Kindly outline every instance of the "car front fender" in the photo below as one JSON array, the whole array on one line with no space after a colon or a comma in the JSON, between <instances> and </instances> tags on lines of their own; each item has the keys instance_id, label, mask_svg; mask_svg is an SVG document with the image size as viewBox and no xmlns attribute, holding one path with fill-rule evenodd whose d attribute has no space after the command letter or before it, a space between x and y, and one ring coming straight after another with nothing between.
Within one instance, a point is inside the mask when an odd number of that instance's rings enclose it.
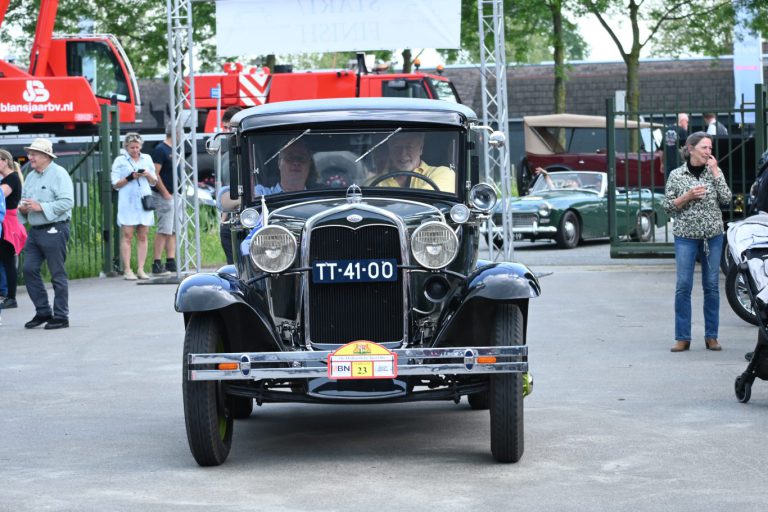
<instances>
[{"instance_id":1,"label":"car front fender","mask_svg":"<svg viewBox=\"0 0 768 512\"><path fill-rule=\"evenodd\" d=\"M467 279L467 283L463 293L462 302L478 298L482 298L499 301L504 301L535 298L539 296L541 292L539 281L533 272L527 267L519 263L509 262L502 262L496 263L485 260L478 260L477 268Z\"/></svg>"},{"instance_id":2,"label":"car front fender","mask_svg":"<svg viewBox=\"0 0 768 512\"><path fill-rule=\"evenodd\" d=\"M249 350L272 351L286 349L277 335L277 330L269 312L268 302L265 296L254 287L250 287L233 275L225 272L218 273L198 273L185 278L177 289L175 300L175 310L184 314L185 323L193 313L213 313L219 316L227 333L228 350L234 351Z\"/></svg>"},{"instance_id":3,"label":"car front fender","mask_svg":"<svg viewBox=\"0 0 768 512\"><path fill-rule=\"evenodd\" d=\"M220 309L238 303L245 303L245 291L241 282L229 274L198 273L185 278L178 287L175 298L175 308L177 312L187 313L208 311Z\"/></svg>"},{"instance_id":4,"label":"car front fender","mask_svg":"<svg viewBox=\"0 0 768 512\"><path fill-rule=\"evenodd\" d=\"M503 304L513 302L519 305L524 316L524 336L527 331L528 305L529 299L540 296L541 290L538 279L531 270L522 264L509 262L495 263L479 259L477 268L467 279L465 285L454 291L442 313L434 340L433 346L460 346L470 340L478 346L492 343L491 331L497 308Z\"/></svg>"}]
</instances>

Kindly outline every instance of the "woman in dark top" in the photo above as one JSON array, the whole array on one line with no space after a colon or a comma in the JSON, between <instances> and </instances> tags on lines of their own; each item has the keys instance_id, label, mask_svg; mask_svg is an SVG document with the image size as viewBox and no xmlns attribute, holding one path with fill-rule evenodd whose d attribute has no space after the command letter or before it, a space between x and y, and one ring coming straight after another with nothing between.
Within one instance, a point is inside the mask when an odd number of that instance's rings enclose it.
<instances>
[{"instance_id":1,"label":"woman in dark top","mask_svg":"<svg viewBox=\"0 0 768 512\"><path fill-rule=\"evenodd\" d=\"M15 258L22 250L27 237L26 230L19 221L17 215L17 209L22 193L22 176L17 163L13 161L11 154L7 150L0 150L0 186L6 202L6 215L2 225L2 238L0 238L0 264L3 268L6 276L8 293L6 297L0 304L0 309L16 308L17 272Z\"/></svg>"}]
</instances>

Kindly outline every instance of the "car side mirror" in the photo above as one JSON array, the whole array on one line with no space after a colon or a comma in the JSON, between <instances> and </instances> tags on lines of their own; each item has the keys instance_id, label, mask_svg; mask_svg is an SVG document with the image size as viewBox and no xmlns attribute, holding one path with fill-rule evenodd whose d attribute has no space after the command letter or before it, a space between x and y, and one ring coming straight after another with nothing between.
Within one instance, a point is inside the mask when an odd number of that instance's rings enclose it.
<instances>
[{"instance_id":1,"label":"car side mirror","mask_svg":"<svg viewBox=\"0 0 768 512\"><path fill-rule=\"evenodd\" d=\"M205 148L207 153L211 155L217 155L221 150L221 136L225 135L225 133L218 133L208 138L205 143Z\"/></svg>"}]
</instances>

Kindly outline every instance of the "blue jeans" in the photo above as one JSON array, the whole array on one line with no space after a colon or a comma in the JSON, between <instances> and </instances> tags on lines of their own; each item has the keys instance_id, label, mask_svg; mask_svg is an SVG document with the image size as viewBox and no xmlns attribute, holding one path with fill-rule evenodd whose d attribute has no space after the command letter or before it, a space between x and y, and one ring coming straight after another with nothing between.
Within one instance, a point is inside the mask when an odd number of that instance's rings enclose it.
<instances>
[{"instance_id":1,"label":"blue jeans","mask_svg":"<svg viewBox=\"0 0 768 512\"><path fill-rule=\"evenodd\" d=\"M702 268L702 281L704 296L704 303L703 307L706 339L717 339L719 326L719 266L723 244L723 234L706 240L700 239L692 239L675 236L676 287L675 296L675 341L691 341L691 296L696 259L698 254ZM705 254L705 241L708 246L708 254Z\"/></svg>"}]
</instances>

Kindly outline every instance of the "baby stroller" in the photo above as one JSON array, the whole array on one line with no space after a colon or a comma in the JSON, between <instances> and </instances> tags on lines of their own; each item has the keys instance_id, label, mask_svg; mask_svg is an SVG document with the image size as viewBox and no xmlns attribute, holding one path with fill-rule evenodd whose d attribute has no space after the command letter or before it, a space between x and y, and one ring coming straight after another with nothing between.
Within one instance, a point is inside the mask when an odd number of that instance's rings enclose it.
<instances>
[{"instance_id":1,"label":"baby stroller","mask_svg":"<svg viewBox=\"0 0 768 512\"><path fill-rule=\"evenodd\" d=\"M758 334L756 347L753 353L747 355L749 362L745 371L735 379L735 393L738 400L746 404L751 398L751 387L756 377L768 381L768 213L761 213L747 218L741 221L730 224L727 234L730 252L738 268L738 272L742 274L751 303L758 321Z\"/></svg>"}]
</instances>

